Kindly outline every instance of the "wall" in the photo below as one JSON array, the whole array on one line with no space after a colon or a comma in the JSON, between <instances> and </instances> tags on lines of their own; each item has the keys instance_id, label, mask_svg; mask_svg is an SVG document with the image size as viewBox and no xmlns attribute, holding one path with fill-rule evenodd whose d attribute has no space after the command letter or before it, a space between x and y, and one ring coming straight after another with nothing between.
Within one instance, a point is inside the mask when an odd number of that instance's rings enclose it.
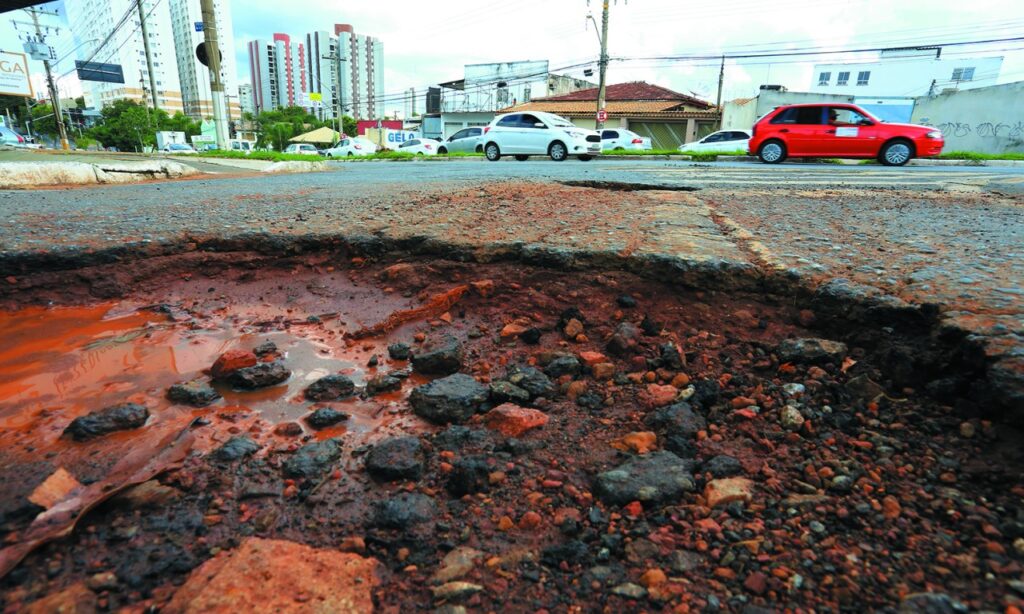
<instances>
[{"instance_id":1,"label":"wall","mask_svg":"<svg viewBox=\"0 0 1024 614\"><path fill-rule=\"evenodd\" d=\"M808 92L797 92L762 90L755 100L739 105L727 101L723 106L723 113L722 130L750 130L758 118L763 116L777 107L790 104L837 102L844 103L854 103L854 96L821 94Z\"/></svg>"},{"instance_id":2,"label":"wall","mask_svg":"<svg viewBox=\"0 0 1024 614\"><path fill-rule=\"evenodd\" d=\"M442 113L441 118L445 139L460 130L467 127L488 125L495 117L495 112L454 112L452 113Z\"/></svg>"},{"instance_id":3,"label":"wall","mask_svg":"<svg viewBox=\"0 0 1024 614\"><path fill-rule=\"evenodd\" d=\"M943 151L972 151L986 153L1024 152L1024 81L934 96L917 98L912 117L913 122L937 127L943 132L946 143Z\"/></svg>"},{"instance_id":4,"label":"wall","mask_svg":"<svg viewBox=\"0 0 1024 614\"><path fill-rule=\"evenodd\" d=\"M1003 57L983 57L950 59L929 57L891 57L880 61L871 62L815 65L809 89L813 92L862 96L919 96L928 94L934 79L936 93L948 88L968 89L995 85L1003 62ZM952 77L955 68L974 68L974 77L972 81L953 82ZM856 85L859 71L870 71L868 85ZM837 84L839 72L850 72L847 85L841 86ZM828 85L818 85L821 72L831 72Z\"/></svg>"}]
</instances>

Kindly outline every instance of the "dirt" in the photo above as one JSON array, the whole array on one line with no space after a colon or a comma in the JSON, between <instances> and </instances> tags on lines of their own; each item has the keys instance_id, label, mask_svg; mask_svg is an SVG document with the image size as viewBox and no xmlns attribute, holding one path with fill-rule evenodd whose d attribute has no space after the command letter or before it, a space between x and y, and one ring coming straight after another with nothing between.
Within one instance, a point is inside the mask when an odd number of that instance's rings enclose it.
<instances>
[{"instance_id":1,"label":"dirt","mask_svg":"<svg viewBox=\"0 0 1024 614\"><path fill-rule=\"evenodd\" d=\"M371 593L376 609L394 613L450 603L481 611L730 610L893 610L943 593L975 610L1017 606L1024 542L1022 463L1016 430L959 414L962 397L924 396L907 377L889 374L892 347L923 348L912 326L885 339L854 330L839 335L835 321L790 298L683 289L621 272L563 272L521 265L418 260L377 262L320 255L276 257L251 253L184 254L81 271L47 272L2 306L0 362L0 507L5 548L18 545L41 508L28 502L52 474L51 490L99 483L129 454L159 450L169 435L184 428L195 438L184 464L89 511L70 534L39 548L0 581L5 613L62 593L80 597L83 582L102 610L166 607L202 564L254 537L300 543L317 550L352 552L378 561ZM462 346L462 371L485 385L503 378L510 365L560 366L553 393L519 404L543 411L546 421L529 412L507 411L500 422L505 433L515 415L531 420L516 439L487 428L483 411L502 404L493 398L463 428L432 424L413 414L406 399L412 389L440 376L408 375L397 392L318 403L305 400L303 389L324 374L345 374L361 389L369 377L408 370L409 361L389 358L388 345L407 342L414 353L447 336ZM167 401L167 387L201 377L224 351L254 349L270 340L291 375L284 384L245 393L214 382L222 398L204 409ZM672 460L666 449L680 457L692 479L673 495L610 505L597 486L601 473L643 458ZM129 400L149 408L148 424L81 443L60 436L73 418ZM363 467L373 445L398 435L420 438L422 471L389 483L373 479ZM847 352L805 363L780 361L777 348L784 339L826 336L849 343ZM282 467L310 442L337 442L342 455L314 478L286 478ZM658 411L687 395L691 428L681 436ZM349 414L339 426L315 431L302 418L324 406ZM259 451L227 462L214 451L240 435L255 441ZM625 343L623 322L643 330ZM293 603L298 611L304 602L300 577ZM355 339L354 332L387 329L387 333ZM526 343L532 328L540 329L539 343ZM561 354L579 357L579 373ZM392 318L397 313L419 313L419 319ZM446 312L416 309L443 303Z\"/></svg>"}]
</instances>

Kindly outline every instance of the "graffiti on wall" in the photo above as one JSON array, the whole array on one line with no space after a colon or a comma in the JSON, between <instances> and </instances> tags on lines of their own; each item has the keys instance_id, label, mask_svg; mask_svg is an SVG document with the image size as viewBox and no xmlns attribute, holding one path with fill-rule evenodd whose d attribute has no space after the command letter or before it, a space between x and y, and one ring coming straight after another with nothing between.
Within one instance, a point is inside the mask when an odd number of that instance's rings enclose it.
<instances>
[{"instance_id":1,"label":"graffiti on wall","mask_svg":"<svg viewBox=\"0 0 1024 614\"><path fill-rule=\"evenodd\" d=\"M1020 141L1024 139L1024 122L1019 121L1012 125L1000 122L982 122L973 127L967 123L955 122L946 122L934 126L942 132L946 137L966 137L973 134L981 138L1000 138ZM925 120L922 125L931 125Z\"/></svg>"}]
</instances>

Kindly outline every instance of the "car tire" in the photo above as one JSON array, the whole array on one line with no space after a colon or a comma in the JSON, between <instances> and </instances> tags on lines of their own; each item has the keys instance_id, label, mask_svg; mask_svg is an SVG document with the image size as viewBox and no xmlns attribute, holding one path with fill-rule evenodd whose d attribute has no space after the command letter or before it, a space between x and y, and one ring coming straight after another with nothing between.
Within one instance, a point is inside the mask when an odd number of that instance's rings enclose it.
<instances>
[{"instance_id":1,"label":"car tire","mask_svg":"<svg viewBox=\"0 0 1024 614\"><path fill-rule=\"evenodd\" d=\"M477 145L475 149L475 153L483 153L483 148L481 145Z\"/></svg>"},{"instance_id":2,"label":"car tire","mask_svg":"<svg viewBox=\"0 0 1024 614\"><path fill-rule=\"evenodd\" d=\"M517 161L526 161L530 158L529 157L528 155L516 155L514 156Z\"/></svg>"},{"instance_id":3,"label":"car tire","mask_svg":"<svg viewBox=\"0 0 1024 614\"><path fill-rule=\"evenodd\" d=\"M593 156L589 155L579 155L577 159L584 162L589 161L593 158Z\"/></svg>"},{"instance_id":4,"label":"car tire","mask_svg":"<svg viewBox=\"0 0 1024 614\"><path fill-rule=\"evenodd\" d=\"M568 152L566 147L561 141L554 141L549 147L548 153L552 160L558 162L564 161L568 156Z\"/></svg>"},{"instance_id":5,"label":"car tire","mask_svg":"<svg viewBox=\"0 0 1024 614\"><path fill-rule=\"evenodd\" d=\"M758 157L763 163L772 164L782 163L787 157L787 152L785 144L781 141L776 139L771 139L763 143L758 150Z\"/></svg>"},{"instance_id":6,"label":"car tire","mask_svg":"<svg viewBox=\"0 0 1024 614\"><path fill-rule=\"evenodd\" d=\"M621 146L618 146L614 148L614 151L624 151L625 149L625 148Z\"/></svg>"},{"instance_id":7,"label":"car tire","mask_svg":"<svg viewBox=\"0 0 1024 614\"><path fill-rule=\"evenodd\" d=\"M487 160L492 161L496 161L500 160L501 156L500 149L497 144L492 142L487 144L484 150Z\"/></svg>"},{"instance_id":8,"label":"car tire","mask_svg":"<svg viewBox=\"0 0 1024 614\"><path fill-rule=\"evenodd\" d=\"M448 154L448 150L446 148L442 147L438 149L438 155L446 155Z\"/></svg>"},{"instance_id":9,"label":"car tire","mask_svg":"<svg viewBox=\"0 0 1024 614\"><path fill-rule=\"evenodd\" d=\"M354 157L354 153L350 151L347 155L349 157Z\"/></svg>"},{"instance_id":10,"label":"car tire","mask_svg":"<svg viewBox=\"0 0 1024 614\"><path fill-rule=\"evenodd\" d=\"M878 161L882 164L888 166L902 166L906 164L914 157L914 148L912 143L905 139L894 139L883 146L880 151L878 157Z\"/></svg>"}]
</instances>

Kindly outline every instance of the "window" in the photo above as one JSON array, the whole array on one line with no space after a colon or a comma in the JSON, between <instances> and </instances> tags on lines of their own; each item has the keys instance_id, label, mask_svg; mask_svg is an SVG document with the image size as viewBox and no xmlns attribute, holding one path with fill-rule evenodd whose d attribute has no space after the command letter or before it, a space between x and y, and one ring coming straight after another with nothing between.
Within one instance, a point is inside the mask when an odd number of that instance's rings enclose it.
<instances>
[{"instance_id":1,"label":"window","mask_svg":"<svg viewBox=\"0 0 1024 614\"><path fill-rule=\"evenodd\" d=\"M452 136L450 140L455 141L453 140L458 140L469 136L469 130L465 129L457 132Z\"/></svg>"},{"instance_id":2,"label":"window","mask_svg":"<svg viewBox=\"0 0 1024 614\"><path fill-rule=\"evenodd\" d=\"M525 128L538 128L535 124L541 123L542 125L543 122L535 116L529 114L525 114L520 116L520 121L519 126Z\"/></svg>"},{"instance_id":3,"label":"window","mask_svg":"<svg viewBox=\"0 0 1024 614\"><path fill-rule=\"evenodd\" d=\"M873 123L868 117L852 109L844 107L829 107L829 124L839 126L850 126L869 125Z\"/></svg>"},{"instance_id":4,"label":"window","mask_svg":"<svg viewBox=\"0 0 1024 614\"><path fill-rule=\"evenodd\" d=\"M701 142L706 143L712 143L716 142L725 141L728 133L723 132L720 132L709 135Z\"/></svg>"},{"instance_id":5,"label":"window","mask_svg":"<svg viewBox=\"0 0 1024 614\"><path fill-rule=\"evenodd\" d=\"M819 75L819 81L818 86L824 86L829 85L831 77L831 72L821 72Z\"/></svg>"},{"instance_id":6,"label":"window","mask_svg":"<svg viewBox=\"0 0 1024 614\"><path fill-rule=\"evenodd\" d=\"M516 114L505 116L505 117L498 121L497 126L510 127L517 127L521 116Z\"/></svg>"},{"instance_id":7,"label":"window","mask_svg":"<svg viewBox=\"0 0 1024 614\"><path fill-rule=\"evenodd\" d=\"M954 81L969 81L973 80L974 72L974 67L968 67L966 68L958 68L953 70L952 79Z\"/></svg>"},{"instance_id":8,"label":"window","mask_svg":"<svg viewBox=\"0 0 1024 614\"><path fill-rule=\"evenodd\" d=\"M870 71L859 71L857 79L857 85L860 86L868 85L870 76Z\"/></svg>"},{"instance_id":9,"label":"window","mask_svg":"<svg viewBox=\"0 0 1024 614\"><path fill-rule=\"evenodd\" d=\"M620 137L617 131L609 130L605 130L602 134L602 139L616 139Z\"/></svg>"},{"instance_id":10,"label":"window","mask_svg":"<svg viewBox=\"0 0 1024 614\"><path fill-rule=\"evenodd\" d=\"M823 107L814 106L812 107L792 107L783 111L773 118L770 123L775 124L794 124L813 125L822 124L822 111Z\"/></svg>"},{"instance_id":11,"label":"window","mask_svg":"<svg viewBox=\"0 0 1024 614\"><path fill-rule=\"evenodd\" d=\"M731 141L746 140L750 138L749 134L742 132L730 132L727 140Z\"/></svg>"},{"instance_id":12,"label":"window","mask_svg":"<svg viewBox=\"0 0 1024 614\"><path fill-rule=\"evenodd\" d=\"M849 71L838 72L837 81L837 86L844 86L848 84L850 73Z\"/></svg>"}]
</instances>

